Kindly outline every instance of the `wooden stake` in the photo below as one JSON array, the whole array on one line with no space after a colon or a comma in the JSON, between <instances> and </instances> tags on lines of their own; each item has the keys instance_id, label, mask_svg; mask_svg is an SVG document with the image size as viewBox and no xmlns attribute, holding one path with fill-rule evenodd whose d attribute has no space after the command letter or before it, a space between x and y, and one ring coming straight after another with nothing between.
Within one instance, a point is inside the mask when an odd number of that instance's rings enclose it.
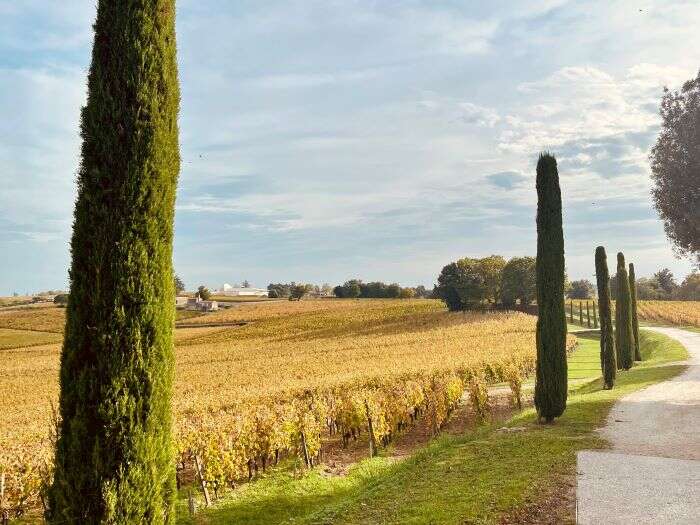
<instances>
[{"instance_id":1,"label":"wooden stake","mask_svg":"<svg viewBox=\"0 0 700 525\"><path fill-rule=\"evenodd\" d=\"M312 464L309 454L304 431L300 433L302 448L305 464L307 468L311 468Z\"/></svg>"},{"instance_id":2,"label":"wooden stake","mask_svg":"<svg viewBox=\"0 0 700 525\"><path fill-rule=\"evenodd\" d=\"M368 423L369 443L370 457L375 457L377 454L377 447L375 435L373 429L373 425L370 412L369 406L367 400L365 400L366 415Z\"/></svg>"},{"instance_id":3,"label":"wooden stake","mask_svg":"<svg viewBox=\"0 0 700 525\"><path fill-rule=\"evenodd\" d=\"M207 507L211 506L211 501L207 486L207 483L203 475L203 471L201 463L198 455L195 455L194 458L197 471L200 481L201 486L204 494L205 500L205 504Z\"/></svg>"}]
</instances>

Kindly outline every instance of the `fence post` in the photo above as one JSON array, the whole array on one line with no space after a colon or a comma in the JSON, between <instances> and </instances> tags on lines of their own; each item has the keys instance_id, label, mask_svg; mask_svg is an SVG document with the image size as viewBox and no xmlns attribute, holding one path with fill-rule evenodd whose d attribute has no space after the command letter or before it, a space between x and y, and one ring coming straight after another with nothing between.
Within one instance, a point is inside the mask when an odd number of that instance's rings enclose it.
<instances>
[{"instance_id":1,"label":"fence post","mask_svg":"<svg viewBox=\"0 0 700 525\"><path fill-rule=\"evenodd\" d=\"M589 301L586 301L586 307L587 321L587 325L590 329L591 327L591 321L590 314Z\"/></svg>"},{"instance_id":2,"label":"fence post","mask_svg":"<svg viewBox=\"0 0 700 525\"><path fill-rule=\"evenodd\" d=\"M204 477L201 463L199 457L195 454L194 456L195 464L200 481L201 486L204 494L205 504L208 508L211 504L211 501L207 486L207 483Z\"/></svg>"},{"instance_id":3,"label":"fence post","mask_svg":"<svg viewBox=\"0 0 700 525\"><path fill-rule=\"evenodd\" d=\"M593 304L593 312L594 328L598 328L598 321L597 316L596 303L594 299Z\"/></svg>"},{"instance_id":4,"label":"fence post","mask_svg":"<svg viewBox=\"0 0 700 525\"><path fill-rule=\"evenodd\" d=\"M574 323L573 312L573 300L570 299L570 323L572 324Z\"/></svg>"}]
</instances>

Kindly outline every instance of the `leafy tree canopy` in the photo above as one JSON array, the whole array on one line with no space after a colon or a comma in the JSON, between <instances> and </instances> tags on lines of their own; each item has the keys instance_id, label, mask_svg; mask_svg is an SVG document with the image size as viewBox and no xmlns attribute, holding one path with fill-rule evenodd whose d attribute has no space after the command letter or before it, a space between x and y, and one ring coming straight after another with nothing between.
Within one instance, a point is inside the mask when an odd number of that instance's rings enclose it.
<instances>
[{"instance_id":1,"label":"leafy tree canopy","mask_svg":"<svg viewBox=\"0 0 700 525\"><path fill-rule=\"evenodd\" d=\"M660 110L662 121L661 131L650 156L653 183L652 194L655 206L663 222L666 233L680 255L694 257L696 262L700 267L700 147L700 71L695 78L686 82L679 91L664 90Z\"/></svg>"}]
</instances>

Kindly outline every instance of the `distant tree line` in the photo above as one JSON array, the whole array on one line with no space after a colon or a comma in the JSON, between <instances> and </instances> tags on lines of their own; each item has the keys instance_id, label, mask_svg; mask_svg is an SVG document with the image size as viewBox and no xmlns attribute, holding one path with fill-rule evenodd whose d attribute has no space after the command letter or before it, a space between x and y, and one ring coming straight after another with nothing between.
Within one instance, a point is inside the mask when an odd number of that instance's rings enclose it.
<instances>
[{"instance_id":1,"label":"distant tree line","mask_svg":"<svg viewBox=\"0 0 700 525\"><path fill-rule=\"evenodd\" d=\"M454 311L458 310L480 308L486 306L501 305L505 307L512 307L519 303L525 305L532 303L536 297L536 262L534 257L514 257L508 261L500 255L493 255L483 258L463 258L447 265L442 269L433 292L434 296L443 300L450 310Z\"/></svg>"},{"instance_id":2,"label":"distant tree line","mask_svg":"<svg viewBox=\"0 0 700 525\"><path fill-rule=\"evenodd\" d=\"M649 278L639 278L634 280L638 300L685 300L700 301L700 272L695 271L687 275L679 285L669 268L664 268ZM595 290L592 283L584 279L570 283L567 294L570 299L588 299L594 296ZM618 293L617 275L613 275L610 279L610 291L612 297L616 297Z\"/></svg>"},{"instance_id":3,"label":"distant tree line","mask_svg":"<svg viewBox=\"0 0 700 525\"><path fill-rule=\"evenodd\" d=\"M294 300L298 300L307 295L318 297L327 297L332 295L332 287L326 282L322 286L310 284L292 282L290 283L270 283L267 287L269 298L288 298Z\"/></svg>"},{"instance_id":4,"label":"distant tree line","mask_svg":"<svg viewBox=\"0 0 700 525\"><path fill-rule=\"evenodd\" d=\"M420 285L414 288L410 287L402 287L396 283L387 284L383 282L376 281L366 283L359 279L353 279L345 282L344 284L336 286L333 290L333 295L339 298L426 298L432 295L424 286Z\"/></svg>"}]
</instances>

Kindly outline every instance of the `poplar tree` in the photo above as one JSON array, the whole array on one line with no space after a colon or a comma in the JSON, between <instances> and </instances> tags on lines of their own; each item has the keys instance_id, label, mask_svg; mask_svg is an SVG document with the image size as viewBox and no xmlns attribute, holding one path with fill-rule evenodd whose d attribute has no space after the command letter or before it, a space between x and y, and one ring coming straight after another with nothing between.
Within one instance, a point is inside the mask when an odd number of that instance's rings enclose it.
<instances>
[{"instance_id":1,"label":"poplar tree","mask_svg":"<svg viewBox=\"0 0 700 525\"><path fill-rule=\"evenodd\" d=\"M535 404L539 417L549 423L565 411L567 398L566 321L564 294L565 270L561 194L556 159L548 153L542 153L538 159L536 185L538 198L537 217L537 255L536 262L538 315L536 334L537 355L535 397Z\"/></svg>"},{"instance_id":2,"label":"poplar tree","mask_svg":"<svg viewBox=\"0 0 700 525\"><path fill-rule=\"evenodd\" d=\"M631 302L628 275L626 269L624 255L620 252L617 256L617 284L618 294L616 300L616 321L615 342L617 351L618 367L622 369L627 370L632 367L634 360L634 339L632 325Z\"/></svg>"},{"instance_id":3,"label":"poplar tree","mask_svg":"<svg viewBox=\"0 0 700 525\"><path fill-rule=\"evenodd\" d=\"M98 0L86 104L81 113L82 146L71 244L70 291L60 369L59 434L56 446L54 479L49 491L47 518L50 523L150 524L174 522L175 471L171 429L171 389L173 372L174 278L172 268L173 216L179 167L178 124L179 92L177 72L174 0Z\"/></svg>"},{"instance_id":4,"label":"poplar tree","mask_svg":"<svg viewBox=\"0 0 700 525\"><path fill-rule=\"evenodd\" d=\"M600 351L601 367L603 378L604 388L609 389L613 388L617 370L611 310L610 287L610 280L607 262L607 257L603 245L596 248L595 257L596 276L598 293L598 305L600 316Z\"/></svg>"},{"instance_id":5,"label":"poplar tree","mask_svg":"<svg viewBox=\"0 0 700 525\"><path fill-rule=\"evenodd\" d=\"M634 361L642 361L640 349L639 334L639 328L637 310L637 304L636 281L635 272L633 263L629 263L629 281L631 304L632 327L634 342Z\"/></svg>"}]
</instances>

